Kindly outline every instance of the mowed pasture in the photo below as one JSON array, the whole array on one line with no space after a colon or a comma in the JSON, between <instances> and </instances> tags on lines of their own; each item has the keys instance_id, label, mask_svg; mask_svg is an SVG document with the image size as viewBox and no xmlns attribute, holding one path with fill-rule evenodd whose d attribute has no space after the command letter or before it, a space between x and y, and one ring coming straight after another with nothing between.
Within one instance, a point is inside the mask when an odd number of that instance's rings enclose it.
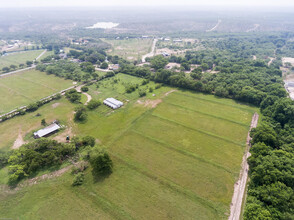
<instances>
[{"instance_id":1,"label":"mowed pasture","mask_svg":"<svg viewBox=\"0 0 294 220\"><path fill-rule=\"evenodd\" d=\"M31 103L67 88L73 85L72 81L63 79L34 70L26 71L4 77L0 77L0 91L1 95L0 100L0 114Z\"/></svg>"},{"instance_id":2,"label":"mowed pasture","mask_svg":"<svg viewBox=\"0 0 294 220\"><path fill-rule=\"evenodd\" d=\"M131 38L130 39L114 40L104 39L102 40L108 43L112 46L110 50L109 49L108 54L113 55L118 55L118 56L128 60L141 60L142 55L144 55L150 52L151 50L153 39L149 39Z\"/></svg>"},{"instance_id":3,"label":"mowed pasture","mask_svg":"<svg viewBox=\"0 0 294 220\"><path fill-rule=\"evenodd\" d=\"M44 50L34 50L32 51L16 52L5 56L1 56L0 59L0 69L1 71L3 67L10 67L10 65L14 65L18 67L20 63L21 64L26 64L26 61L32 61L38 57ZM47 55L51 54L51 52L47 52L43 55L44 57Z\"/></svg>"},{"instance_id":4,"label":"mowed pasture","mask_svg":"<svg viewBox=\"0 0 294 220\"><path fill-rule=\"evenodd\" d=\"M94 85L90 86L89 93L96 99L102 100L106 97L117 97L125 103L124 107L114 111L103 105L92 111L88 111L88 119L86 123L74 124L72 129L73 133L81 136L90 135L96 138L97 143L107 148L114 162L114 171L109 177L100 179L92 178L91 169L86 170L85 177L85 183L79 187L71 187L73 176L68 172L59 177L44 181L32 186L22 188L17 191L0 194L0 217L31 219L37 219L47 216L53 219L192 219L227 219L234 186L239 174L247 136L252 116L257 109L246 105L237 103L233 100L217 98L211 95L190 92L164 86L152 92L148 92L146 97L139 98L138 91L131 93L125 93L124 88L125 83L141 84L143 80L132 76L119 74L115 77L100 82L98 88ZM63 116L65 122L68 126L74 107L64 99L57 101L61 104L52 110L52 104L45 105L39 110L43 118L52 118L56 113L59 119ZM15 131L19 126L17 122L22 123L21 116L8 121ZM24 116L33 121L36 129L41 118L34 118L35 113L31 113ZM155 87L155 83L151 82L138 89ZM6 170L2 169L0 174L4 179ZM22 126L23 133L28 126ZM156 105L150 105L146 103L156 103Z\"/></svg>"}]
</instances>

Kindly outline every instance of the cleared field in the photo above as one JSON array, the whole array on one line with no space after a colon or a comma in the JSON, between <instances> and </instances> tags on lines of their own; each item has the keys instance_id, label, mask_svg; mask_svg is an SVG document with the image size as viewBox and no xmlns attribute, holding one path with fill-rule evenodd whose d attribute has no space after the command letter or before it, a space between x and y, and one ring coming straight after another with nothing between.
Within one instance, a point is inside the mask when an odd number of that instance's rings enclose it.
<instances>
[{"instance_id":1,"label":"cleared field","mask_svg":"<svg viewBox=\"0 0 294 220\"><path fill-rule=\"evenodd\" d=\"M34 70L27 71L1 78L0 79L0 90L1 94L0 101L0 114L4 113L21 106L28 104L55 93L72 86L72 81L63 79Z\"/></svg>"},{"instance_id":2,"label":"cleared field","mask_svg":"<svg viewBox=\"0 0 294 220\"><path fill-rule=\"evenodd\" d=\"M124 58L124 59L133 60L141 60L142 55L144 55L151 51L152 44L153 40L151 39L139 39L135 38L137 39L132 39L114 40L104 39L102 40L112 45L112 47L108 52L108 54L115 55L117 55Z\"/></svg>"},{"instance_id":3,"label":"cleared field","mask_svg":"<svg viewBox=\"0 0 294 220\"><path fill-rule=\"evenodd\" d=\"M7 55L8 56L1 56L0 59L0 68L1 72L3 67L8 67L11 65L16 65L18 68L19 64L25 64L27 60L28 61L32 61L38 57L44 50L32 50L34 51L19 52ZM43 56L47 56L50 52L46 52Z\"/></svg>"},{"instance_id":4,"label":"cleared field","mask_svg":"<svg viewBox=\"0 0 294 220\"><path fill-rule=\"evenodd\" d=\"M64 98L44 106L38 111L43 117L35 117L35 113L31 113L24 116L15 118L0 125L0 139L12 140L18 137L14 131L21 128L24 134L30 128L35 129L39 126L41 118L63 118L64 123L72 126L73 134L94 136L101 145L106 146L114 162L114 171L109 177L102 179L94 179L89 168L86 172L85 183L80 187L70 187L73 177L69 172L59 177L42 182L30 187L23 188L18 191L6 193L2 192L0 198L0 217L31 219L38 219L48 215L54 219L168 219L227 219L234 185L239 173L247 135L252 115L256 109L227 99L220 99L213 96L194 93L186 91L174 91L174 88L164 87L147 94L146 98L140 98L137 91L129 94L125 92L125 83L137 83L141 85L142 79L119 74L112 79L101 81L98 88L94 85L90 86L89 93L96 99L103 99L110 96L119 98L125 103L124 107L114 111L103 105L97 109L88 112L88 122L81 124L71 124L74 105L67 102ZM3 179L0 184L6 179L6 169L1 169L0 175ZM138 89L154 87L154 82L143 86ZM0 142L0 148L7 147L12 141L4 145ZM149 102L155 101L157 105L144 105ZM58 107L52 107L58 102ZM4 130L8 125L9 131Z\"/></svg>"}]
</instances>

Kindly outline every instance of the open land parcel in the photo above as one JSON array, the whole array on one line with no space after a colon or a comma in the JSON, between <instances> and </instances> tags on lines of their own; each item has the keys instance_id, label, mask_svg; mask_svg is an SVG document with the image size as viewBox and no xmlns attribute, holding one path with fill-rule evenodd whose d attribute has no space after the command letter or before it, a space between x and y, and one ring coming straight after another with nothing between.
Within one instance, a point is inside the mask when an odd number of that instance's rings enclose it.
<instances>
[{"instance_id":1,"label":"open land parcel","mask_svg":"<svg viewBox=\"0 0 294 220\"><path fill-rule=\"evenodd\" d=\"M106 219L168 219L172 217L186 219L223 219L227 218L235 181L237 180L251 118L256 109L228 99L220 99L210 95L178 90L165 86L155 89L156 84L152 82L142 86L143 79L121 74L115 76L90 86L88 93L95 99L103 99L109 97L117 98L126 104L121 109L114 111L105 106L101 106L96 110L88 112L88 119L86 123L80 124L72 124L72 117L75 104L70 104L65 98L43 106L36 112L17 117L0 124L0 139L6 139L5 143L0 143L1 148L7 149L17 137L17 131L21 129L24 136L30 129L39 129L41 117L34 117L39 112L48 122L57 119L63 119L63 123L72 127L72 132L77 135L90 135L95 137L97 142L107 147L114 161L114 173L106 179L94 180L89 169L86 173L85 184L75 189L71 186L72 176L68 173L56 178L14 191L2 190L0 213L6 217L38 218L47 215L61 219L69 218L74 219L86 218L91 219L101 218ZM130 84L138 84L138 89L132 93L126 93L124 88ZM147 97L139 98L138 92L139 88L147 91ZM3 168L0 175L4 177L6 172ZM7 135L6 128L14 135ZM148 92L151 87L154 92ZM86 213L81 211L87 209Z\"/></svg>"}]
</instances>

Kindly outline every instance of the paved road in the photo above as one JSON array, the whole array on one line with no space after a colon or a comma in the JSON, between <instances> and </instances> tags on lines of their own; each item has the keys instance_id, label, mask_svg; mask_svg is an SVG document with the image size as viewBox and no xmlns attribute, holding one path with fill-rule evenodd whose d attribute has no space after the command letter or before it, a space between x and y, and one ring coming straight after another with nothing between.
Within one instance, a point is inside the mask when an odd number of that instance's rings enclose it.
<instances>
[{"instance_id":1,"label":"paved road","mask_svg":"<svg viewBox=\"0 0 294 220\"><path fill-rule=\"evenodd\" d=\"M41 58L47 51L47 49L46 49L35 59L37 60Z\"/></svg>"},{"instance_id":2,"label":"paved road","mask_svg":"<svg viewBox=\"0 0 294 220\"><path fill-rule=\"evenodd\" d=\"M216 25L212 28L208 30L205 31L207 32L211 32L217 29L217 28L220 24L220 23L223 21L219 19Z\"/></svg>"},{"instance_id":3,"label":"paved road","mask_svg":"<svg viewBox=\"0 0 294 220\"><path fill-rule=\"evenodd\" d=\"M28 70L33 69L37 66L35 65L31 65L33 66L22 69L17 70L2 74L0 74L0 77L4 77L9 75L17 73ZM47 49L43 51L36 59L37 60L41 58L47 51Z\"/></svg>"},{"instance_id":4,"label":"paved road","mask_svg":"<svg viewBox=\"0 0 294 220\"><path fill-rule=\"evenodd\" d=\"M0 77L4 77L9 75L17 73L28 70L33 69L37 66L35 65L30 66L32 67L26 67L28 68L21 69L6 73L0 75Z\"/></svg>"},{"instance_id":5,"label":"paved road","mask_svg":"<svg viewBox=\"0 0 294 220\"><path fill-rule=\"evenodd\" d=\"M149 57L153 57L155 54L155 50L156 44L158 40L156 39L154 39L152 46L151 52L147 54L142 56L142 62L145 63L146 62L146 58Z\"/></svg>"},{"instance_id":6,"label":"paved road","mask_svg":"<svg viewBox=\"0 0 294 220\"><path fill-rule=\"evenodd\" d=\"M239 220L240 218L242 208L243 200L245 193L246 186L247 182L249 167L247 160L250 155L249 151L250 147L250 139L251 141L250 133L251 129L257 127L259 116L256 112L252 118L251 127L250 125L250 130L248 133L247 140L246 145L247 143L246 151L243 157L242 167L239 178L234 187L234 193L232 199L230 210L230 213L229 220Z\"/></svg>"}]
</instances>

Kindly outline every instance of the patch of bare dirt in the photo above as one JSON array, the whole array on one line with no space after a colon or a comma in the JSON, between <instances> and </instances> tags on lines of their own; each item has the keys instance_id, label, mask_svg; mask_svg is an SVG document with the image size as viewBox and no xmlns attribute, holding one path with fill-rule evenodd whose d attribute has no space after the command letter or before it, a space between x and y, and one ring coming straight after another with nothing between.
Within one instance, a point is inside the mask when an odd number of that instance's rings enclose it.
<instances>
[{"instance_id":1,"label":"patch of bare dirt","mask_svg":"<svg viewBox=\"0 0 294 220\"><path fill-rule=\"evenodd\" d=\"M73 137L73 135L72 128L70 127L65 130L65 131L58 135L53 138L53 140L55 140L59 142L65 143L66 142L66 138L67 136L72 137Z\"/></svg>"},{"instance_id":2,"label":"patch of bare dirt","mask_svg":"<svg viewBox=\"0 0 294 220\"><path fill-rule=\"evenodd\" d=\"M61 103L55 103L51 105L53 109L58 107L60 104Z\"/></svg>"},{"instance_id":3,"label":"patch of bare dirt","mask_svg":"<svg viewBox=\"0 0 294 220\"><path fill-rule=\"evenodd\" d=\"M26 143L23 139L21 129L19 129L18 137L17 138L14 143L12 147L12 149L17 149L22 146L22 145Z\"/></svg>"},{"instance_id":4,"label":"patch of bare dirt","mask_svg":"<svg viewBox=\"0 0 294 220\"><path fill-rule=\"evenodd\" d=\"M282 61L285 66L285 63L291 63L293 67L294 65L294 58L288 57L284 57L283 56Z\"/></svg>"},{"instance_id":5,"label":"patch of bare dirt","mask_svg":"<svg viewBox=\"0 0 294 220\"><path fill-rule=\"evenodd\" d=\"M164 96L167 96L172 93L176 91L175 89L173 90L171 90L165 93Z\"/></svg>"},{"instance_id":6,"label":"patch of bare dirt","mask_svg":"<svg viewBox=\"0 0 294 220\"><path fill-rule=\"evenodd\" d=\"M161 99L151 100L147 99L149 100L142 101L144 100L138 100L137 103L141 105L145 105L143 106L146 107L154 108L163 101Z\"/></svg>"}]
</instances>

